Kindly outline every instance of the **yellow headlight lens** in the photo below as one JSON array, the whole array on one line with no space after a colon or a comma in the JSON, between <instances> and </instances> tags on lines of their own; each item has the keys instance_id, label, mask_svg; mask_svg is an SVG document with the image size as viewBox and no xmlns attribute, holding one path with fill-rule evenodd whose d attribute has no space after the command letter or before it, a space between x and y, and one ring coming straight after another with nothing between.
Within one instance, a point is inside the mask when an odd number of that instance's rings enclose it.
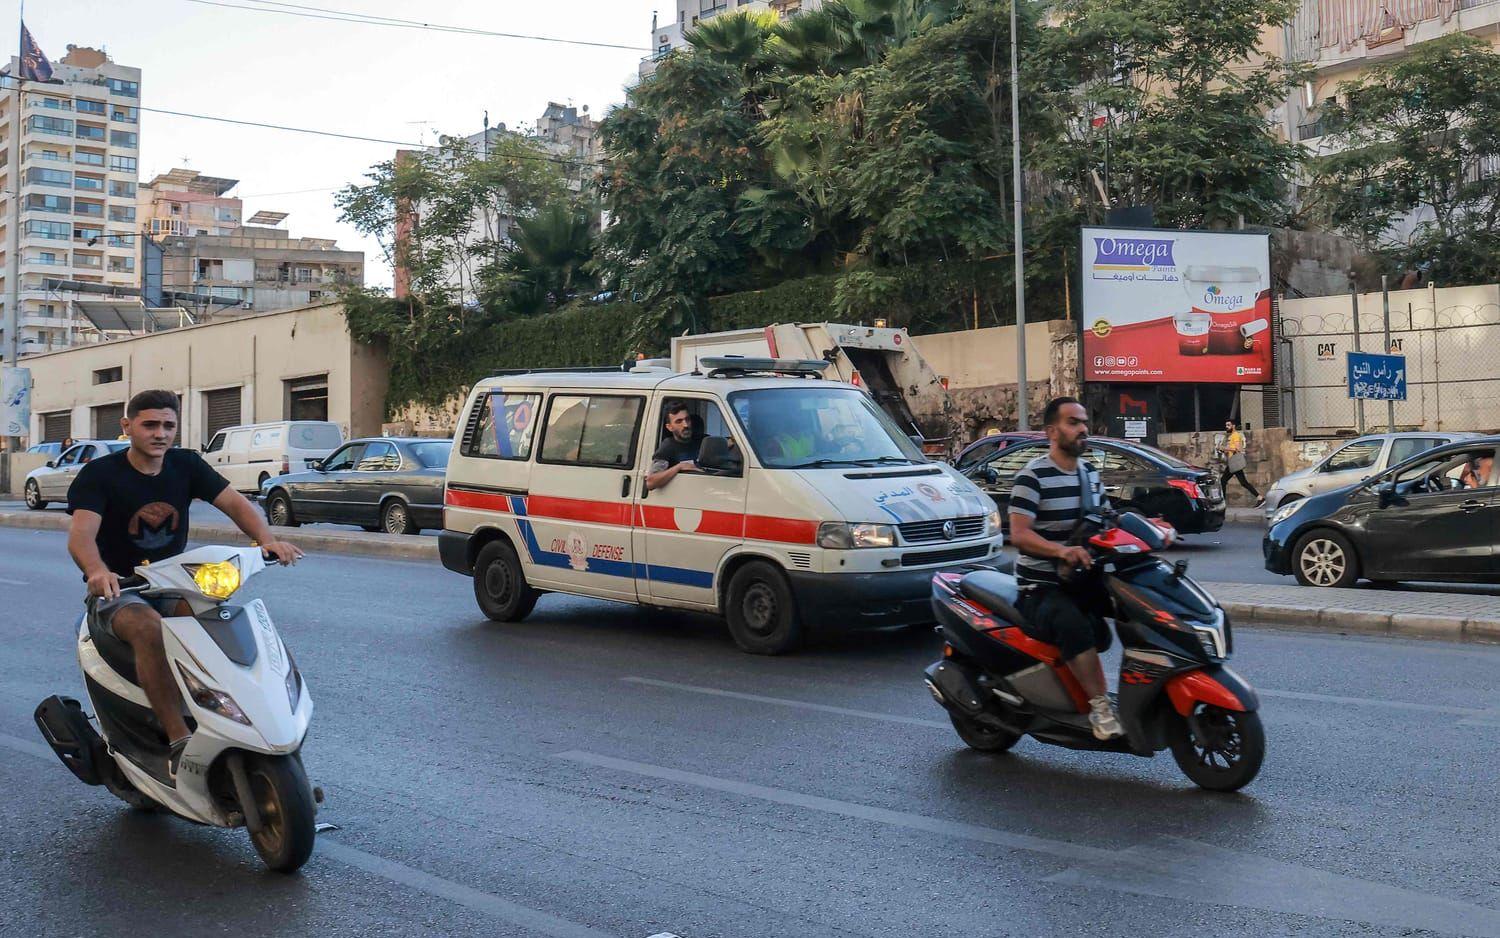
<instances>
[{"instance_id":1,"label":"yellow headlight lens","mask_svg":"<svg viewBox=\"0 0 1500 938\"><path fill-rule=\"evenodd\" d=\"M241 584L241 577L239 569L233 563L225 561L198 565L192 574L194 582L201 593L213 599L225 600L237 590Z\"/></svg>"}]
</instances>

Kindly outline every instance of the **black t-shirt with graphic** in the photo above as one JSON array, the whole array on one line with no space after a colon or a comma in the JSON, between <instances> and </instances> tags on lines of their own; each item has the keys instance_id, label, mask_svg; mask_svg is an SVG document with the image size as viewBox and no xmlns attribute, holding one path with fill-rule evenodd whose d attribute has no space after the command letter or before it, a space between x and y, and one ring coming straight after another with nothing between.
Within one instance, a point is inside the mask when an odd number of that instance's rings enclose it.
<instances>
[{"instance_id":1,"label":"black t-shirt with graphic","mask_svg":"<svg viewBox=\"0 0 1500 938\"><path fill-rule=\"evenodd\" d=\"M653 454L651 472L657 472L686 461L696 461L702 444L702 438L693 438L686 442L679 441L675 436L667 435Z\"/></svg>"},{"instance_id":2,"label":"black t-shirt with graphic","mask_svg":"<svg viewBox=\"0 0 1500 938\"><path fill-rule=\"evenodd\" d=\"M183 552L188 539L189 504L195 497L211 503L228 485L227 480L214 470L196 451L172 448L165 453L161 472L153 477L140 472L128 461L128 448L93 460L82 469L68 489L68 512L82 509L98 513L102 519L96 541L105 565L121 577L133 575L135 567L144 561L158 561Z\"/></svg>"}]
</instances>

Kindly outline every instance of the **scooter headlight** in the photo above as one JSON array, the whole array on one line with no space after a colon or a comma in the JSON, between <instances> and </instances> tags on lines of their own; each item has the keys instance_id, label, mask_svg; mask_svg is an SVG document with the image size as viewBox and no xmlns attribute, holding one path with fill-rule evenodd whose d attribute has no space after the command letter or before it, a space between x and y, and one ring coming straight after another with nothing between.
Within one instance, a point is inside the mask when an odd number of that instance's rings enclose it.
<instances>
[{"instance_id":1,"label":"scooter headlight","mask_svg":"<svg viewBox=\"0 0 1500 938\"><path fill-rule=\"evenodd\" d=\"M287 652L288 660L288 671L285 681L285 685L291 710L295 713L300 699L302 687L302 680L298 668L288 648Z\"/></svg>"},{"instance_id":2,"label":"scooter headlight","mask_svg":"<svg viewBox=\"0 0 1500 938\"><path fill-rule=\"evenodd\" d=\"M199 680L178 661L177 667L189 695L198 706L245 726L252 726L251 721L230 695L222 691L208 687Z\"/></svg>"},{"instance_id":3,"label":"scooter headlight","mask_svg":"<svg viewBox=\"0 0 1500 938\"><path fill-rule=\"evenodd\" d=\"M1199 640L1206 654L1213 659L1222 660L1227 656L1226 618L1221 610L1217 610L1214 621L1210 624L1190 623L1193 631Z\"/></svg>"},{"instance_id":4,"label":"scooter headlight","mask_svg":"<svg viewBox=\"0 0 1500 938\"><path fill-rule=\"evenodd\" d=\"M187 567L198 590L207 597L221 601L229 598L241 585L241 575L237 565L228 561L217 562L194 565Z\"/></svg>"}]
</instances>

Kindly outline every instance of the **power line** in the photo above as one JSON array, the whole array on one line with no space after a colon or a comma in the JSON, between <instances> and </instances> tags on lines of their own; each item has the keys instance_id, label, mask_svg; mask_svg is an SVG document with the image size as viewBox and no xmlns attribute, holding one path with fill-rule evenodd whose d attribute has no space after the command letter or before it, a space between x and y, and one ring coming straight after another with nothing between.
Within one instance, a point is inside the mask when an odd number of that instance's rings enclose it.
<instances>
[{"instance_id":1,"label":"power line","mask_svg":"<svg viewBox=\"0 0 1500 938\"><path fill-rule=\"evenodd\" d=\"M342 11L289 3L271 3L266 0L247 0L266 4L261 6L248 6L223 0L187 0L187 2L210 6L336 22L419 30L485 37L515 39L630 51L637 53L651 53L652 49L620 44L486 30L472 27L455 26Z\"/></svg>"}]
</instances>

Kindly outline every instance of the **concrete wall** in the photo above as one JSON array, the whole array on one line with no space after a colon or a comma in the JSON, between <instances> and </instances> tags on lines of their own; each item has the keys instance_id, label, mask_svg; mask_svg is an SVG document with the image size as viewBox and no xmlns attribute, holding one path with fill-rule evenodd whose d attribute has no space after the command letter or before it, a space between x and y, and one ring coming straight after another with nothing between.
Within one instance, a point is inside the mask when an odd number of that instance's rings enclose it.
<instances>
[{"instance_id":1,"label":"concrete wall","mask_svg":"<svg viewBox=\"0 0 1500 938\"><path fill-rule=\"evenodd\" d=\"M937 375L949 378L949 389L974 388L1015 383L1017 372L1016 342L1017 332L1015 325L912 336L912 342ZM1049 355L1051 322L1036 322L1027 324L1027 376L1029 381L1048 381L1052 375Z\"/></svg>"},{"instance_id":2,"label":"concrete wall","mask_svg":"<svg viewBox=\"0 0 1500 938\"><path fill-rule=\"evenodd\" d=\"M1246 475L1261 493L1265 493L1276 480L1287 474L1315 463L1343 440L1296 441L1288 428L1273 428L1246 432ZM1159 434L1157 446L1195 465L1208 466L1217 447L1222 446L1224 432L1220 430L1194 433ZM1228 485L1229 502L1240 507L1254 502L1235 480Z\"/></svg>"},{"instance_id":3,"label":"concrete wall","mask_svg":"<svg viewBox=\"0 0 1500 938\"><path fill-rule=\"evenodd\" d=\"M33 439L41 439L42 414L72 410L72 436L93 435L92 407L123 403L136 392L156 387L176 391L183 399L181 440L186 447L205 444L204 391L241 387L241 421L247 423L285 419L285 380L323 374L328 376L328 416L348 437L379 433L388 373L382 353L355 344L348 333L341 305L335 303L245 317L28 357L23 363L31 369L33 384ZM122 381L95 385L94 372L115 367L122 368Z\"/></svg>"},{"instance_id":4,"label":"concrete wall","mask_svg":"<svg viewBox=\"0 0 1500 938\"><path fill-rule=\"evenodd\" d=\"M45 465L51 457L45 454L19 453L0 453L0 493L18 496L22 495L25 477L33 470Z\"/></svg>"}]
</instances>

